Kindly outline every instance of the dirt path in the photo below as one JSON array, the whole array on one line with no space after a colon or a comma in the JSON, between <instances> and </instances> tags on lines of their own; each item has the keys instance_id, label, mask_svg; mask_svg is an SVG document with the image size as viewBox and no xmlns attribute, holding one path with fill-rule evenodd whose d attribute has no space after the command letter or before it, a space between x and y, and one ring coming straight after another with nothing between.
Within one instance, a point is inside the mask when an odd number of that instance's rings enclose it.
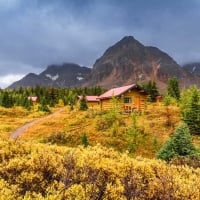
<instances>
[{"instance_id":1,"label":"dirt path","mask_svg":"<svg viewBox=\"0 0 200 200\"><path fill-rule=\"evenodd\" d=\"M61 108L59 109L53 113L49 115L42 117L38 119L32 120L34 121L29 122L24 125L20 127L10 134L10 138L15 139L19 137L22 133L30 127L43 120L45 120L60 113L63 109L64 108Z\"/></svg>"}]
</instances>

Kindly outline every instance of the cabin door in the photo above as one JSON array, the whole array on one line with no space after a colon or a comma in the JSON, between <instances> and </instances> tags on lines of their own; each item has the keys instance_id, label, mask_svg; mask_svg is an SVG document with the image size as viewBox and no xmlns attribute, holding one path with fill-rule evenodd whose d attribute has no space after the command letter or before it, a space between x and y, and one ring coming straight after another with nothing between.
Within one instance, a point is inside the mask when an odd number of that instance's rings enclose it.
<instances>
[{"instance_id":1,"label":"cabin door","mask_svg":"<svg viewBox=\"0 0 200 200\"><path fill-rule=\"evenodd\" d=\"M136 110L139 111L140 111L140 97L136 97Z\"/></svg>"}]
</instances>

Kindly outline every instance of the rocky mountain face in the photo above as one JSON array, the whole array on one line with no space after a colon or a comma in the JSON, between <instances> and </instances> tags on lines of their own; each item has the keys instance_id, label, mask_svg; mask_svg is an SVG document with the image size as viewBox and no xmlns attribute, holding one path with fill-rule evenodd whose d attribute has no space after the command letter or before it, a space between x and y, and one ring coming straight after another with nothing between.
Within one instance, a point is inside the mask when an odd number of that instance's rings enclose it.
<instances>
[{"instance_id":1,"label":"rocky mountain face","mask_svg":"<svg viewBox=\"0 0 200 200\"><path fill-rule=\"evenodd\" d=\"M190 63L183 65L183 68L190 72L192 74L196 76L200 77L200 63L198 62L193 62L195 63Z\"/></svg>"},{"instance_id":2,"label":"rocky mountain face","mask_svg":"<svg viewBox=\"0 0 200 200\"><path fill-rule=\"evenodd\" d=\"M96 61L92 69L85 67L81 67L77 64L67 63L60 65L51 65L39 75L33 74L29 74L22 79L12 84L9 88L15 88L20 86L24 87L37 85L53 87L59 87L92 86L99 85L107 89L137 82L144 82L150 80L156 81L158 87L161 92L165 90L168 79L173 76L177 78L181 87L187 87L193 84L200 86L200 63L193 65L193 64L182 67L175 62L168 54L155 47L145 46L131 36L127 36L106 50L104 54L98 59Z\"/></svg>"},{"instance_id":3,"label":"rocky mountain face","mask_svg":"<svg viewBox=\"0 0 200 200\"><path fill-rule=\"evenodd\" d=\"M49 87L62 87L60 88L67 87L71 87L80 86L83 82L86 77L91 73L91 68L83 67L80 66L76 64L70 63L65 63L61 65L51 65L47 67L48 68L38 75L31 73L25 76L25 77L9 86L9 88L16 88L21 86L24 87L33 87L37 85Z\"/></svg>"},{"instance_id":4,"label":"rocky mountain face","mask_svg":"<svg viewBox=\"0 0 200 200\"><path fill-rule=\"evenodd\" d=\"M94 65L91 74L84 85L100 85L106 88L115 87L132 83L140 81L155 80L159 88L162 92L165 89L168 78L175 76L179 81L180 85L186 87L190 85L198 82L197 78L190 73L179 65L168 55L162 51L155 47L145 46L139 42L131 36L127 36L106 50L102 57L97 60Z\"/></svg>"}]
</instances>

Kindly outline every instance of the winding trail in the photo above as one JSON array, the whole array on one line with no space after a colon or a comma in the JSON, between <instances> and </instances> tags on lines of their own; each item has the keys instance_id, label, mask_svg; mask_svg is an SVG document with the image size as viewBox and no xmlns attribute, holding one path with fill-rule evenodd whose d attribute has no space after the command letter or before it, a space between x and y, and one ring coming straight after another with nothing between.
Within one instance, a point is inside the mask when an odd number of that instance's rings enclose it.
<instances>
[{"instance_id":1,"label":"winding trail","mask_svg":"<svg viewBox=\"0 0 200 200\"><path fill-rule=\"evenodd\" d=\"M20 127L10 134L10 138L15 139L16 139L26 130L30 127L43 120L45 120L60 113L64 108L61 108L59 109L53 113L49 115L41 117L41 118L33 120L34 121L29 122L24 125Z\"/></svg>"}]
</instances>

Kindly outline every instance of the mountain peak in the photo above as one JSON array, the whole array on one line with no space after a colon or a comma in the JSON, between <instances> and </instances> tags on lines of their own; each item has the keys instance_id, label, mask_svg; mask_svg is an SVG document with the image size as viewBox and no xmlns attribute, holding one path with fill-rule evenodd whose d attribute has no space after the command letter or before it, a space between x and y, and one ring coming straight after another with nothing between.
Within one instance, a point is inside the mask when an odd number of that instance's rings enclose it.
<instances>
[{"instance_id":1,"label":"mountain peak","mask_svg":"<svg viewBox=\"0 0 200 200\"><path fill-rule=\"evenodd\" d=\"M135 41L135 38L132 36L127 36L123 37L120 41L127 42Z\"/></svg>"},{"instance_id":2,"label":"mountain peak","mask_svg":"<svg viewBox=\"0 0 200 200\"><path fill-rule=\"evenodd\" d=\"M97 60L93 66L92 71L87 85L100 85L106 88L110 88L114 85L123 85L128 84L139 81L142 82L150 80L155 80L161 92L165 89L169 77L175 76L180 82L181 86L187 86L194 83L195 81L194 77L190 74L185 72L168 54L162 51L156 47L146 46L139 42L132 36L126 36L106 50L102 57Z\"/></svg>"},{"instance_id":3,"label":"mountain peak","mask_svg":"<svg viewBox=\"0 0 200 200\"><path fill-rule=\"evenodd\" d=\"M124 37L118 42L113 46L117 45L119 46L122 45L133 45L144 46L132 36L126 36Z\"/></svg>"},{"instance_id":4,"label":"mountain peak","mask_svg":"<svg viewBox=\"0 0 200 200\"><path fill-rule=\"evenodd\" d=\"M114 53L114 55L117 51L120 55L122 51L123 52L126 54L134 49L135 53L140 52L144 50L144 45L142 44L138 41L132 36L126 36L123 38L115 44L106 50L103 56L108 56L108 57Z\"/></svg>"}]
</instances>

